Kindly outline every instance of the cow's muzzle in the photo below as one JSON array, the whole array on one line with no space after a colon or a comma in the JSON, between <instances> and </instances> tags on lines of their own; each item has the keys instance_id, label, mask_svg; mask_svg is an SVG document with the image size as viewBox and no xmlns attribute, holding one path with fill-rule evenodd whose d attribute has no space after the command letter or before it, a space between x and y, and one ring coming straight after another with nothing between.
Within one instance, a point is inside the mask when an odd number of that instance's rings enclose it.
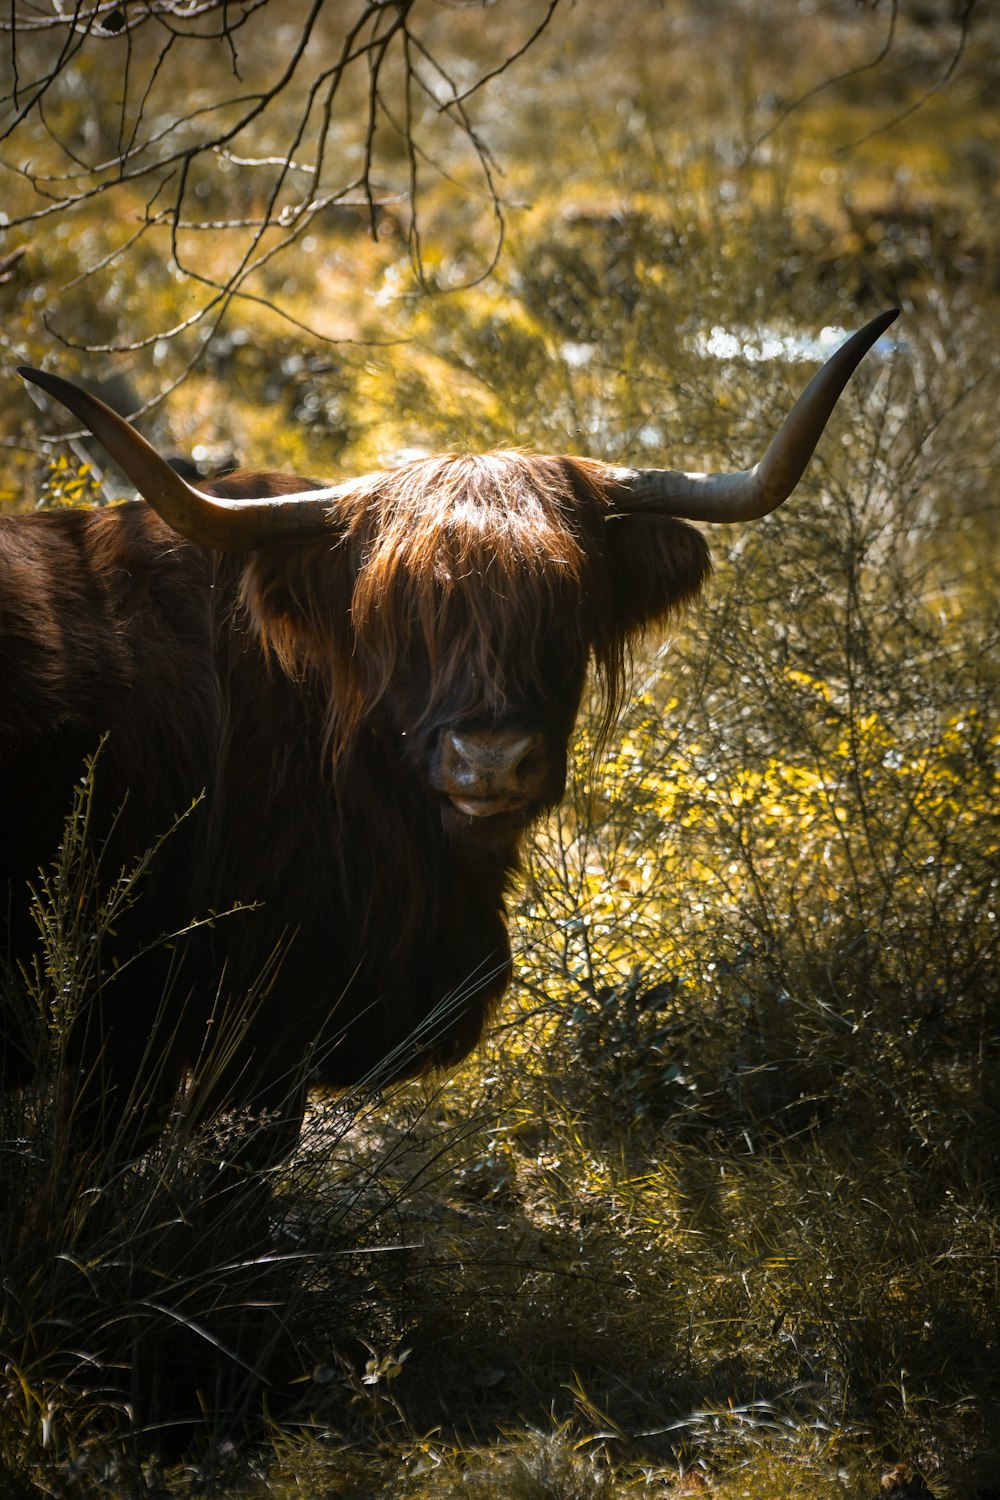
<instances>
[{"instance_id":1,"label":"cow's muzzle","mask_svg":"<svg viewBox=\"0 0 1000 1500\"><path fill-rule=\"evenodd\" d=\"M441 739L437 786L458 811L472 818L483 818L505 813L515 813L544 799L549 777L544 735L519 727L472 730L445 730Z\"/></svg>"}]
</instances>

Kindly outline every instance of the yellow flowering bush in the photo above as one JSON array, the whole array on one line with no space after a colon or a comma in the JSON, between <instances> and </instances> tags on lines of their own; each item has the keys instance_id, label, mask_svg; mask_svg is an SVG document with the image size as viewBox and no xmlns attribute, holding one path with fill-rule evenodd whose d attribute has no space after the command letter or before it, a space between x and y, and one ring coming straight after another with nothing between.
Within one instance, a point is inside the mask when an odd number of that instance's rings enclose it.
<instances>
[{"instance_id":1,"label":"yellow flowering bush","mask_svg":"<svg viewBox=\"0 0 1000 1500\"><path fill-rule=\"evenodd\" d=\"M536 849L526 896L518 912L523 982L532 1005L570 1025L552 1034L580 1052L588 1088L610 1088L630 1114L690 1112L691 1091L717 1093L752 1036L750 1069L774 1069L774 1052L784 1052L783 1075L801 1082L801 1061L817 1048L839 1049L871 1028L886 1049L895 1038L950 1058L978 1026L998 945L1000 726L979 707L905 723L891 708L856 712L832 684L796 668L785 668L772 685L804 732L780 754L737 751L720 725L690 720L671 733L677 701L649 689L633 702L620 740L591 793L593 744L585 733L578 744L570 792ZM691 1081L692 1030L701 1035L702 1083Z\"/></svg>"}]
</instances>

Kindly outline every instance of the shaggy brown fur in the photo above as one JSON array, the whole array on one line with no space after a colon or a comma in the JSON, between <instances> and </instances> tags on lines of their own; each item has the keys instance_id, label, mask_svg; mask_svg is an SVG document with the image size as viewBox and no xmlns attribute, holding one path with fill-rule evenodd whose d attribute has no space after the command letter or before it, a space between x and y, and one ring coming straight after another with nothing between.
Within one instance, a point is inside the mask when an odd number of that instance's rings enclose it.
<instances>
[{"instance_id":1,"label":"shaggy brown fur","mask_svg":"<svg viewBox=\"0 0 1000 1500\"><path fill-rule=\"evenodd\" d=\"M31 957L26 884L51 859L81 760L103 735L92 834L102 881L149 846L200 793L203 801L158 855L138 906L102 955L102 975L74 1042L82 1071L93 1071L81 1110L88 1129L106 1134L118 1123L137 1078L146 1095L140 1114L154 1124L187 1068L196 1070L211 1013L257 986L261 997L220 1072L200 1081L207 1113L234 1102L282 1112L274 1151L295 1135L307 1081L352 1084L376 1069L391 1077L460 1058L474 1045L511 972L503 903L526 829L563 791L566 749L590 660L597 666L610 723L627 690L629 645L643 627L666 618L699 590L709 566L701 534L671 518L615 514L615 489L603 464L503 453L429 458L356 484L331 517L330 537L218 557L181 540L143 505L0 520L0 761L9 793L0 809L0 877L10 960ZM442 745L450 735L530 739L537 766L531 799L514 813L466 817L440 792ZM116 973L119 960L208 913L253 907L219 921L213 933L158 948ZM222 495L284 493L309 486L300 478L237 474L213 486ZM8 1083L25 1076L25 1047L8 1033L3 1060Z\"/></svg>"}]
</instances>

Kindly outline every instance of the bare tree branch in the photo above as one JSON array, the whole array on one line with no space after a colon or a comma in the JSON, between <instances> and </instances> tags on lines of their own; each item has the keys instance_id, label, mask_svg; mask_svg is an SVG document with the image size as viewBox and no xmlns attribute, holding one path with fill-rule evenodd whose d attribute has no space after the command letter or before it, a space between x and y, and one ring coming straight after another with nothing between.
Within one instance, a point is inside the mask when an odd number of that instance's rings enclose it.
<instances>
[{"instance_id":1,"label":"bare tree branch","mask_svg":"<svg viewBox=\"0 0 1000 1500\"><path fill-rule=\"evenodd\" d=\"M786 121L818 96L864 74L876 71L888 60L897 42L901 15L900 0L888 0L889 18L885 38L875 55L867 61L827 77L785 105L767 128L749 146L746 156L751 157ZM884 120L862 135L839 148L839 154L846 155L867 141L890 130L920 110L933 95L940 91L953 77L965 53L971 29L972 16L978 0L964 0L963 8L957 22L958 36L942 75L914 101L904 109ZM880 0L866 0L873 10L878 8Z\"/></svg>"},{"instance_id":2,"label":"bare tree branch","mask_svg":"<svg viewBox=\"0 0 1000 1500\"><path fill-rule=\"evenodd\" d=\"M515 61L525 54L549 25L560 0L549 0L547 11L536 28L519 48L512 52L495 68L482 75L479 80L461 93L456 91L451 99L445 101L438 106L442 111L461 104L481 89L486 84L501 74Z\"/></svg>"},{"instance_id":3,"label":"bare tree branch","mask_svg":"<svg viewBox=\"0 0 1000 1500\"><path fill-rule=\"evenodd\" d=\"M959 36L954 50L942 74L935 83L906 108L861 136L839 148L841 154L846 154L874 137L891 129L921 109L931 97L945 87L952 78L964 55L970 31L972 14L978 0L965 0L964 8L959 20Z\"/></svg>"},{"instance_id":4,"label":"bare tree branch","mask_svg":"<svg viewBox=\"0 0 1000 1500\"><path fill-rule=\"evenodd\" d=\"M896 35L899 13L899 0L890 0L890 16L886 36L877 53L867 61L823 79L783 107L769 126L751 143L747 155L753 155L761 145L777 132L790 116L799 111L819 95L863 74L877 70L885 61L891 53Z\"/></svg>"},{"instance_id":5,"label":"bare tree branch","mask_svg":"<svg viewBox=\"0 0 1000 1500\"><path fill-rule=\"evenodd\" d=\"M11 86L0 98L0 140L8 144L0 165L20 187L8 197L0 234L27 231L56 216L71 219L106 198L127 231L119 245L102 249L62 290L78 289L83 280L111 274L147 234L166 235L172 272L205 291L195 308L172 325L127 340L73 337L54 295L44 317L52 336L92 352L143 348L158 340L180 338L201 323L210 331L237 297L273 305L253 283L327 208L363 204L373 237L388 205L406 206L406 230L416 275L425 282L421 227L423 197L432 176L454 182L447 156L458 149L470 152L495 219L495 236L479 274L489 274L503 244L504 222L495 162L462 102L524 55L549 24L560 0L549 0L544 18L488 74L463 92L437 57L427 35L440 13L434 0L351 0L334 8L319 0L301 0L297 12L283 0L148 0L140 7L107 0L73 0L71 9L46 15L28 0L12 0L0 27L10 40ZM362 159L345 172L337 138L357 101ZM210 258L195 248L206 232L212 234ZM441 119L451 127L454 145L441 138ZM446 84L449 97L442 100L433 78ZM136 189L144 191L145 207L135 202Z\"/></svg>"}]
</instances>

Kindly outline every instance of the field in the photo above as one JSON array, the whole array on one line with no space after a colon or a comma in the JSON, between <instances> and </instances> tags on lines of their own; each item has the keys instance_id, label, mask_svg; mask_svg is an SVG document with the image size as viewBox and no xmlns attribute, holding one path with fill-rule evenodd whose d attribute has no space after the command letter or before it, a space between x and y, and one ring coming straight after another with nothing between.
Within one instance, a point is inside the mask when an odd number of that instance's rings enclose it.
<instances>
[{"instance_id":1,"label":"field","mask_svg":"<svg viewBox=\"0 0 1000 1500\"><path fill-rule=\"evenodd\" d=\"M100 499L99 456L65 445L11 370L22 362L126 387L164 450L336 478L416 452L511 445L686 469L742 467L756 458L831 339L893 304L903 315L852 383L795 498L759 526L715 530L712 589L668 639L646 641L620 721L603 737L598 684L576 735L567 800L539 832L513 908L517 980L487 1045L451 1077L315 1100L300 1152L272 1176L273 1218L261 1243L247 1243L240 1217L211 1212L211 1161L183 1114L137 1167L76 1161L46 1092L4 1100L0 1128L0 1491L13 1497L383 1497L387 1500L736 1500L988 1500L1000 1493L1000 923L997 319L1000 305L998 22L985 3L720 0L558 4L528 3L371 7L405 22L307 110L306 85L336 58L355 6L324 6L297 79L233 143L179 165L128 175L129 144L153 134L140 168L235 121L238 106L208 107L221 91L250 98L294 47L309 7L273 3L218 40L179 41L156 66L166 28L129 29L112 6L34 109L26 85L57 57L68 31L23 31L7 62L0 228L4 402L0 411L0 508ZM38 1021L53 975L85 995L79 826L37 893L48 973L6 985L58 1062L60 1027ZM305 191L279 162L311 152L324 111L328 157ZM438 106L497 68L458 110Z\"/></svg>"}]
</instances>

